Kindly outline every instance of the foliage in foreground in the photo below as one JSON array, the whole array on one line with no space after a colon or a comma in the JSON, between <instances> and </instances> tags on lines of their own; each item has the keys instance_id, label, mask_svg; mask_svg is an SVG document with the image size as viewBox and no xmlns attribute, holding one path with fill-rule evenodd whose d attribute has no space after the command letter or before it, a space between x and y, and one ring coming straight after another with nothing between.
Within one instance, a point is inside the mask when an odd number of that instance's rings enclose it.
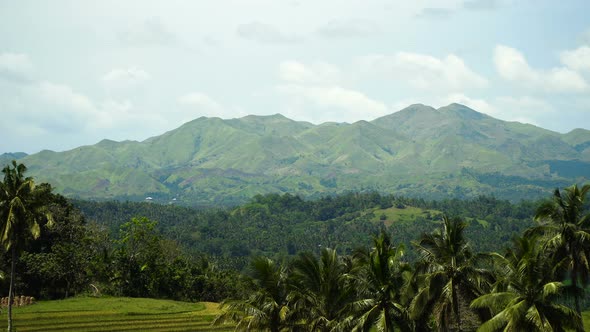
<instances>
[{"instance_id":1,"label":"foliage in foreground","mask_svg":"<svg viewBox=\"0 0 590 332\"><path fill-rule=\"evenodd\" d=\"M466 223L461 219L444 217L439 228L422 236L414 245L419 254L419 260L413 265L404 261L401 250L393 245L389 234L385 232L374 238L374 247L368 251L359 250L356 256L338 255L334 249L323 248L318 258L311 253L301 253L291 261L279 263L267 258L257 258L251 262L251 275L259 288L247 299L228 300L223 304L229 310L217 318L216 322L231 320L238 323L236 330L305 331L464 331L549 331L584 330L580 312L564 303L570 293L576 298L584 276L574 272L574 259L590 248L589 230L580 222L578 231L582 234L566 256L561 253L551 229L540 226L527 231L527 238L516 238L512 248L503 255L495 253L478 254L473 251L464 234ZM585 193L590 189L590 185L578 190L577 185L566 189L567 197L561 207L577 205L570 220L586 220ZM563 211L557 210L550 218L552 223L563 223ZM547 210L547 204L542 204L537 211L537 217ZM563 281L572 279L572 275L578 277L566 288Z\"/></svg>"}]
</instances>

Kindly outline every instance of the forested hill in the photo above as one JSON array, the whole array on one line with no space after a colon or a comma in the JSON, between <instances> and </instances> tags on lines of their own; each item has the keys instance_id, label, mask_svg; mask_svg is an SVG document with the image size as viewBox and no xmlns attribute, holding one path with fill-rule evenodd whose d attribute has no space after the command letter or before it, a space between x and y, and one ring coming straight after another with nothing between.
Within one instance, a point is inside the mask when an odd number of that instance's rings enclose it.
<instances>
[{"instance_id":1,"label":"forested hill","mask_svg":"<svg viewBox=\"0 0 590 332\"><path fill-rule=\"evenodd\" d=\"M230 209L211 209L199 210L171 205L161 205L152 203L75 201L74 205L82 211L88 220L106 226L113 234L117 234L119 227L133 217L142 216L158 222L157 227L163 235L178 242L190 252L197 254L205 253L219 262L222 266L240 269L252 256L264 255L277 258L290 256L302 251L316 252L323 247L337 248L341 253L350 253L356 248L369 245L372 238L383 228L391 231L396 242L411 248L411 241L416 240L421 234L430 232L440 225L442 214L463 217L469 224L467 233L476 249L482 251L501 251L510 245L511 238L533 225L532 216L537 204L530 202L521 202L517 204L489 197L480 197L469 200L456 200L430 201L373 193L348 193L343 195L307 201L297 196L272 194L255 196L249 203Z\"/></svg>"},{"instance_id":2,"label":"forested hill","mask_svg":"<svg viewBox=\"0 0 590 332\"><path fill-rule=\"evenodd\" d=\"M332 193L369 190L398 193L407 196L434 198L455 197L464 198L490 194L515 201L545 196L554 188L587 181L590 177L590 130L578 129L566 134L561 134L530 125L498 120L459 104L453 104L438 109L418 104L370 122L310 124L291 120L281 115L263 116L247 116L239 119L199 118L165 134L141 142L104 140L97 144L62 152L45 151L20 158L39 181L52 183L58 192L70 197L102 199L144 200L147 196L162 203L174 200L188 205L239 204L258 194L287 192L313 198Z\"/></svg>"}]
</instances>

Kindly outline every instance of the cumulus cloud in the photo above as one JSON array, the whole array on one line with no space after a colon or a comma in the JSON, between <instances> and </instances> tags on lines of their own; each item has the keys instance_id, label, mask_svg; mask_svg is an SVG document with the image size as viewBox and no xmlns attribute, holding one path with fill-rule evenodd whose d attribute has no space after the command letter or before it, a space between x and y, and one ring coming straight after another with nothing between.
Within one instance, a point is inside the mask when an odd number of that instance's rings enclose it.
<instances>
[{"instance_id":1,"label":"cumulus cloud","mask_svg":"<svg viewBox=\"0 0 590 332\"><path fill-rule=\"evenodd\" d=\"M127 88L134 87L141 83L150 79L151 77L149 73L142 69L135 67L130 67L128 68L118 68L114 69L103 75L102 80L107 86L117 88Z\"/></svg>"},{"instance_id":2,"label":"cumulus cloud","mask_svg":"<svg viewBox=\"0 0 590 332\"><path fill-rule=\"evenodd\" d=\"M118 35L120 39L124 44L132 46L167 46L175 44L177 42L177 38L175 34L169 30L167 26L157 17L153 17L147 19L144 21L129 27Z\"/></svg>"},{"instance_id":3,"label":"cumulus cloud","mask_svg":"<svg viewBox=\"0 0 590 332\"><path fill-rule=\"evenodd\" d=\"M379 26L373 21L365 19L339 19L337 20L333 20L322 26L317 31L318 34L324 37L331 38L358 38L373 35L379 31Z\"/></svg>"},{"instance_id":4,"label":"cumulus cloud","mask_svg":"<svg viewBox=\"0 0 590 332\"><path fill-rule=\"evenodd\" d=\"M71 132L76 131L83 131L88 125L92 123L97 113L96 105L86 96L73 90L70 86L66 85L43 81L30 88L31 95L26 98L32 98L32 102L40 103L43 107L36 107L28 109L24 112L21 112L20 116L25 117L30 121L45 129Z\"/></svg>"},{"instance_id":5,"label":"cumulus cloud","mask_svg":"<svg viewBox=\"0 0 590 332\"><path fill-rule=\"evenodd\" d=\"M282 61L279 66L279 76L282 80L293 83L306 84L329 84L337 82L342 79L342 72L337 66L323 62L318 62L307 65L296 61Z\"/></svg>"},{"instance_id":6,"label":"cumulus cloud","mask_svg":"<svg viewBox=\"0 0 590 332\"><path fill-rule=\"evenodd\" d=\"M278 74L283 83L277 86L277 91L288 98L287 115L298 119L302 119L318 123L329 121L346 121L350 122L384 115L388 113L389 107L383 103L373 99L361 92L351 88L343 87L342 71L336 66L332 64L321 62L306 64L296 61L283 61L279 66Z\"/></svg>"},{"instance_id":7,"label":"cumulus cloud","mask_svg":"<svg viewBox=\"0 0 590 332\"><path fill-rule=\"evenodd\" d=\"M17 53L0 53L0 79L3 79L19 83L30 82L32 73L33 69L33 66L27 54Z\"/></svg>"},{"instance_id":8,"label":"cumulus cloud","mask_svg":"<svg viewBox=\"0 0 590 332\"><path fill-rule=\"evenodd\" d=\"M179 104L187 105L207 110L208 111L218 111L222 109L221 105L214 100L208 96L200 92L191 92L180 97L178 100Z\"/></svg>"},{"instance_id":9,"label":"cumulus cloud","mask_svg":"<svg viewBox=\"0 0 590 332\"><path fill-rule=\"evenodd\" d=\"M177 99L178 104L184 107L184 109L176 110L174 116L184 122L192 120L200 116L214 117L229 118L233 118L237 116L246 115L243 111L230 108L221 104L206 94L201 92L191 92L182 96Z\"/></svg>"},{"instance_id":10,"label":"cumulus cloud","mask_svg":"<svg viewBox=\"0 0 590 332\"><path fill-rule=\"evenodd\" d=\"M479 112L487 114L494 117L498 117L500 115L498 111L494 106L484 99L472 98L460 93L454 93L445 97L439 105L447 105L453 103L458 103L469 107Z\"/></svg>"},{"instance_id":11,"label":"cumulus cloud","mask_svg":"<svg viewBox=\"0 0 590 332\"><path fill-rule=\"evenodd\" d=\"M293 99L293 102L300 107L295 111L290 112L299 119L302 116L314 122L336 121L346 121L351 122L363 119L374 118L389 113L389 108L383 103L372 99L358 91L337 86L313 86L291 85L282 85L278 87L278 91ZM315 112L318 108L322 112Z\"/></svg>"},{"instance_id":12,"label":"cumulus cloud","mask_svg":"<svg viewBox=\"0 0 590 332\"><path fill-rule=\"evenodd\" d=\"M539 125L539 118L555 112L555 111L551 105L545 101L540 99L528 96L515 97L509 96L496 98L495 103L497 109L500 110L500 116L504 119L511 121L516 121L535 125Z\"/></svg>"},{"instance_id":13,"label":"cumulus cloud","mask_svg":"<svg viewBox=\"0 0 590 332\"><path fill-rule=\"evenodd\" d=\"M497 98L497 103L506 106L519 115L522 114L529 116L532 116L554 112L554 110L552 106L544 100L528 96L515 97L509 96L506 96Z\"/></svg>"},{"instance_id":14,"label":"cumulus cloud","mask_svg":"<svg viewBox=\"0 0 590 332\"><path fill-rule=\"evenodd\" d=\"M538 125L538 119L555 111L550 104L543 100L529 96L511 97L513 96L502 96L488 100L480 98L473 98L460 93L454 93L443 98L437 103L440 105L446 105L452 103L457 103L465 105L477 111L505 121L514 121Z\"/></svg>"},{"instance_id":15,"label":"cumulus cloud","mask_svg":"<svg viewBox=\"0 0 590 332\"><path fill-rule=\"evenodd\" d=\"M477 74L468 67L461 58L452 54L440 59L432 56L414 53L404 52L399 52L393 55L373 55L360 58L360 65L367 72L378 75L387 75L389 78L406 82L411 86L418 89L433 89L457 91L473 88L482 88L488 85L488 80Z\"/></svg>"},{"instance_id":16,"label":"cumulus cloud","mask_svg":"<svg viewBox=\"0 0 590 332\"><path fill-rule=\"evenodd\" d=\"M547 70L540 70L530 67L523 54L517 50L503 45L499 45L495 47L494 58L494 63L498 72L504 79L521 84L532 89L542 89L549 92L582 92L587 91L590 87L586 81L577 72L565 67L558 67Z\"/></svg>"},{"instance_id":17,"label":"cumulus cloud","mask_svg":"<svg viewBox=\"0 0 590 332\"><path fill-rule=\"evenodd\" d=\"M572 69L581 71L583 70L590 71L590 46L582 46L574 50L563 51L560 55L560 59L563 64Z\"/></svg>"},{"instance_id":18,"label":"cumulus cloud","mask_svg":"<svg viewBox=\"0 0 590 332\"><path fill-rule=\"evenodd\" d=\"M301 38L295 35L288 34L281 31L276 27L272 25L258 22L250 22L252 23L242 24L238 26L236 31L239 36L245 39L262 43L276 44L285 43L295 43L301 41Z\"/></svg>"}]
</instances>

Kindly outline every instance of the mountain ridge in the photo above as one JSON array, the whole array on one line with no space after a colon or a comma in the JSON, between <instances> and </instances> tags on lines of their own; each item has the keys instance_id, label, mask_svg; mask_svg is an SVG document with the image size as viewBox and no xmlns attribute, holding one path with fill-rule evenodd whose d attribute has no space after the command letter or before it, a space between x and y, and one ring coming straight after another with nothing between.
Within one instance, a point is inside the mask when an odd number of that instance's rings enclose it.
<instances>
[{"instance_id":1,"label":"mountain ridge","mask_svg":"<svg viewBox=\"0 0 590 332\"><path fill-rule=\"evenodd\" d=\"M587 168L590 164L590 131L583 129L561 134L535 126L499 120L457 103L436 109L422 104L414 104L392 114L369 121L315 124L293 120L279 114L228 119L200 117L165 133L140 141L121 141L103 140L95 144L60 152L45 151L20 158L40 181L53 183L58 192L75 197L95 199L122 199L141 200L148 195L164 201L175 198L188 204L240 203L254 195L272 192L289 192L311 197L353 190L372 190L433 198L462 197L491 194L510 199L541 197L555 186L588 180Z\"/></svg>"}]
</instances>

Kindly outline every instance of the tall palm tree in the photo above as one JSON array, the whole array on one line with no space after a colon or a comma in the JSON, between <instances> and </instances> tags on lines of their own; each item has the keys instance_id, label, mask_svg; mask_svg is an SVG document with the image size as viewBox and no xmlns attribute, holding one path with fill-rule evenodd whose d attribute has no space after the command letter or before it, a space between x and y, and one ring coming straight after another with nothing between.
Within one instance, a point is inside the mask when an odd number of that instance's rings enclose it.
<instances>
[{"instance_id":1,"label":"tall palm tree","mask_svg":"<svg viewBox=\"0 0 590 332\"><path fill-rule=\"evenodd\" d=\"M470 316L471 320L478 317L466 307L472 300L481 294L481 290L488 282L489 272L484 269L477 268L476 258L464 236L465 223L459 218L450 219L444 215L442 227L429 234L423 234L418 242L414 244L419 254L420 259L416 267L418 272L423 273L419 277L423 285L412 301L410 309L413 318L419 321L425 321L434 318L438 329L443 331L454 330L462 331L465 317Z\"/></svg>"},{"instance_id":2,"label":"tall palm tree","mask_svg":"<svg viewBox=\"0 0 590 332\"><path fill-rule=\"evenodd\" d=\"M537 239L533 237L516 238L514 249L508 251L501 262L503 269L506 273L505 278L501 278L499 287L495 288L493 292L479 297L472 302L471 308L486 308L491 310L493 317L479 327L478 332L507 331L564 331L569 328L578 330L583 328L581 316L566 306L554 302L564 284L555 280L554 276L567 262L566 260L555 263L536 245Z\"/></svg>"},{"instance_id":3,"label":"tall palm tree","mask_svg":"<svg viewBox=\"0 0 590 332\"><path fill-rule=\"evenodd\" d=\"M265 257L258 257L253 259L250 266L253 278L259 289L255 292L246 300L227 300L222 303L222 309L225 309L223 313L216 318L213 324L219 324L229 320L239 322L235 331L250 331L254 330L259 331L268 330L272 332L277 332L289 327L289 316L287 279L288 273L287 268Z\"/></svg>"},{"instance_id":4,"label":"tall palm tree","mask_svg":"<svg viewBox=\"0 0 590 332\"><path fill-rule=\"evenodd\" d=\"M34 180L30 177L24 177L27 167L12 160L12 167L8 164L2 171L4 178L0 185L0 241L6 250L11 252L11 264L8 313L8 332L12 331L12 304L14 296L14 283L16 271L16 263L19 254L27 240L31 238L35 239L40 236L40 227L38 222L42 218L47 218L49 226L52 222L52 218L46 207L51 188L47 183L36 187Z\"/></svg>"},{"instance_id":5,"label":"tall palm tree","mask_svg":"<svg viewBox=\"0 0 590 332\"><path fill-rule=\"evenodd\" d=\"M584 211L586 197L590 189L590 185L588 184L580 188L576 185L565 188L564 193L556 188L551 200L539 205L534 218L541 224L529 230L527 234L543 234L546 238L546 247L553 253L554 259L559 260L567 258L571 283L571 288L574 294L575 306L576 311L581 314L579 299L581 295L580 285L585 287L589 284L590 278L590 214Z\"/></svg>"},{"instance_id":6,"label":"tall palm tree","mask_svg":"<svg viewBox=\"0 0 590 332\"><path fill-rule=\"evenodd\" d=\"M402 247L397 247L392 244L390 236L382 230L380 236L373 238L374 248L370 251L360 251L356 253L355 258L357 262L358 270L353 273L354 285L359 295L359 299L354 302L353 309L356 315L354 330L367 331L375 328L379 331L387 332L392 331L397 327L402 331L408 331L412 328L407 309L408 300L402 293L412 274L411 265L402 260L404 252Z\"/></svg>"},{"instance_id":7,"label":"tall palm tree","mask_svg":"<svg viewBox=\"0 0 590 332\"><path fill-rule=\"evenodd\" d=\"M303 324L311 331L331 331L340 329L339 324L348 317L349 307L354 298L354 292L349 281L348 274L351 269L351 262L337 255L336 250L328 248L323 248L319 259L311 253L300 253L296 259L292 262L291 283L292 290L291 295L291 306L294 311L293 319Z\"/></svg>"}]
</instances>

